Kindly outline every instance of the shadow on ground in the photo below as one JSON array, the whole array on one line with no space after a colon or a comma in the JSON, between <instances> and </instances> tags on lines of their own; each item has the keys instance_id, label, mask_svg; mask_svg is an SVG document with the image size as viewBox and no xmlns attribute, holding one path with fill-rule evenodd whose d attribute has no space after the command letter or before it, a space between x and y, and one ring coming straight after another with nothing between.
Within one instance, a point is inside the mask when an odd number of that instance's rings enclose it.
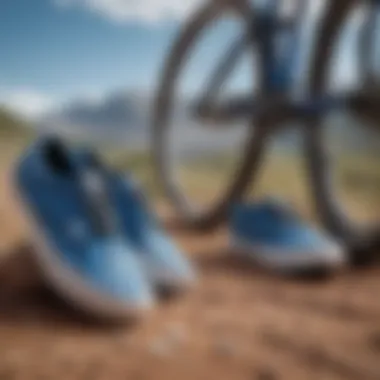
<instances>
[{"instance_id":1,"label":"shadow on ground","mask_svg":"<svg viewBox=\"0 0 380 380\"><path fill-rule=\"evenodd\" d=\"M0 324L5 323L13 325L18 324L37 327L39 326L68 327L88 329L110 328L110 325L90 317L77 310L73 309L44 284L38 269L33 260L33 248L27 244L22 244L6 254L0 264ZM203 278L214 278L226 276L232 279L241 279L253 285L260 283L264 284L268 282L274 287L279 288L290 282L311 283L322 283L337 277L323 271L316 271L309 273L295 273L290 277L274 276L263 269L240 257L236 253L226 250L225 238L220 239L220 233L206 237L193 234L176 232L186 243L195 246L195 242L199 242L199 249L195 249L192 253L195 263ZM352 268L337 276L351 276L358 278L368 275L367 271L356 268ZM167 302L171 301L171 294L163 292L162 300ZM133 320L126 325L134 326ZM205 249L201 247L210 247Z\"/></svg>"},{"instance_id":2,"label":"shadow on ground","mask_svg":"<svg viewBox=\"0 0 380 380\"><path fill-rule=\"evenodd\" d=\"M234 274L248 278L269 277L275 275L264 268L257 265L251 260L240 257L234 252L227 251L222 253L216 252L212 255L205 255L199 254L198 265L205 273L209 272L218 271L222 273L227 273ZM281 279L285 279L289 281L306 282L316 282L328 280L332 278L334 274L323 268L318 268L311 270L306 270L283 273L277 272L277 277Z\"/></svg>"},{"instance_id":3,"label":"shadow on ground","mask_svg":"<svg viewBox=\"0 0 380 380\"><path fill-rule=\"evenodd\" d=\"M48 286L44 284L42 277L33 259L33 248L27 244L23 244L5 255L5 259L0 262L0 323L16 324L40 326L69 327L85 329L95 329L104 328L109 329L112 327L103 321L96 320L78 310L74 309L52 291ZM131 320L130 325L134 324Z\"/></svg>"}]
</instances>

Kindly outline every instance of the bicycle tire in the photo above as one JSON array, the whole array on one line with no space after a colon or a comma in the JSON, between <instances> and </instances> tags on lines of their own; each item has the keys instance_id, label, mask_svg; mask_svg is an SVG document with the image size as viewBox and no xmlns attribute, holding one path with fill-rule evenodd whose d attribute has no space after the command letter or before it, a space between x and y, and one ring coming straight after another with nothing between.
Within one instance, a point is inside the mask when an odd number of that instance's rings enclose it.
<instances>
[{"instance_id":1,"label":"bicycle tire","mask_svg":"<svg viewBox=\"0 0 380 380\"><path fill-rule=\"evenodd\" d=\"M250 122L250 129L237 171L230 180L220 200L211 208L202 212L195 212L189 208L181 193L171 179L167 163L166 134L168 127L169 112L175 91L175 85L188 52L203 29L218 16L219 12L217 2L210 2L198 11L183 27L169 54L163 73L162 79L156 97L153 114L153 139L152 143L153 149L153 161L155 165L155 175L157 180L179 217L179 223L191 228L200 229L207 229L215 227L223 221L228 213L231 203L237 201L244 193L253 177L258 170L262 161L267 129L264 121L258 120L254 117ZM243 2L234 4L233 11L242 17L244 23L247 15L252 15L252 11L247 2ZM262 67L258 67L259 77L262 78ZM259 93L263 91L263 86L259 86Z\"/></svg>"},{"instance_id":2,"label":"bicycle tire","mask_svg":"<svg viewBox=\"0 0 380 380\"><path fill-rule=\"evenodd\" d=\"M353 262L366 262L374 257L371 254L374 249L380 248L380 226L376 225L364 230L350 219L337 198L334 190L332 178L331 163L322 125L322 115L311 118L306 124L305 137L305 152L307 168L310 178L311 192L315 202L315 207L322 223L331 234L345 243L352 254ZM329 2L322 20L311 65L311 75L310 90L312 99L325 95L328 79L328 73L334 49L341 30L354 6L361 2L357 0L348 0L342 1L338 0Z\"/></svg>"}]
</instances>

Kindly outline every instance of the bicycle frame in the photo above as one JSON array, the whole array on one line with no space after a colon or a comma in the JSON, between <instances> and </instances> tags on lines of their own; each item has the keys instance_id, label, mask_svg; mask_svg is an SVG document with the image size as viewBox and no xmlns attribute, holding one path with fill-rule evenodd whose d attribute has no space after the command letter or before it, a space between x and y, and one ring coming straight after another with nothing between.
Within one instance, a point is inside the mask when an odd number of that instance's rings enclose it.
<instances>
[{"instance_id":1,"label":"bicycle frame","mask_svg":"<svg viewBox=\"0 0 380 380\"><path fill-rule=\"evenodd\" d=\"M215 226L226 217L232 202L242 199L247 192L249 184L256 181L272 136L283 125L297 125L302 128L304 156L311 194L318 216L329 232L347 244L348 248L357 252L380 246L380 227L375 226L374 230L364 229L349 219L336 194L325 131L321 116L329 110L344 107L369 116L370 108L376 123L380 127L380 96L379 83L374 86L361 85L351 93L331 94L329 87L329 75L340 34L353 11L362 4L368 6L364 22L360 27L364 37L369 33L368 48L361 44L366 56L372 55L374 44L369 40L374 37L373 13L380 15L380 0L329 0L321 13L320 24L311 56L308 75L308 88L303 87L301 96L293 96L298 88L293 71L301 57L301 27L305 26L303 16L307 3L299 0L297 12L287 19L279 16L278 7L281 0L271 0L260 7L252 8L249 0L209 0L185 25L172 48L163 73L154 110L153 141L154 158L157 163L157 175L166 193L186 225L202 229ZM201 35L213 21L231 13L243 23L244 33L231 47L204 85L204 90L194 111L198 117L219 121L243 117L251 129L246 133L238 154L239 162L225 189L210 207L193 208L172 170L173 166L168 157L170 123L180 76L192 49ZM241 56L246 51L256 61L252 62L252 71L260 73L254 80L247 79L254 89L250 95L225 101L217 99ZM368 71L366 58L359 68L361 74ZM242 125L232 120L227 127ZM220 122L211 125L219 126Z\"/></svg>"},{"instance_id":2,"label":"bicycle frame","mask_svg":"<svg viewBox=\"0 0 380 380\"><path fill-rule=\"evenodd\" d=\"M252 16L248 16L249 23L247 34L234 44L222 61L208 85L205 93L195 108L195 114L202 119L223 122L228 122L234 119L266 114L271 115L276 114L276 120L281 121L292 119L300 119L314 115L328 112L332 110L349 106L361 113L374 114L378 115L377 107L378 101L363 93L359 95L357 91L328 95L315 99L308 99L304 96L300 99L290 99L296 80L295 71L300 61L301 44L303 21L303 17L307 9L308 2L304 0L296 1L297 11L291 19L283 19L279 17L279 4L281 0L270 0L260 7L254 7ZM213 104L213 100L217 95L238 60L248 45L253 43L257 44L264 73L262 87L266 90L256 99L251 97L235 98L219 105ZM374 1L377 11L371 14L370 21L363 29L363 39L368 43L367 50L374 44L372 31L377 18L380 14L380 0L369 0ZM279 38L285 39L285 45L280 47Z\"/></svg>"},{"instance_id":3,"label":"bicycle frame","mask_svg":"<svg viewBox=\"0 0 380 380\"><path fill-rule=\"evenodd\" d=\"M265 3L264 7L255 11L256 16L253 20L253 24L250 31L255 41L258 41L263 56L264 78L264 85L267 89L268 93L284 93L290 91L294 81L294 68L299 60L299 53L301 49L301 38L302 18L306 9L307 1L297 1L297 13L289 20L283 20L279 17L278 12L279 4L280 0L272 0ZM286 39L285 46L278 47L279 41L279 37Z\"/></svg>"},{"instance_id":4,"label":"bicycle frame","mask_svg":"<svg viewBox=\"0 0 380 380\"><path fill-rule=\"evenodd\" d=\"M297 0L297 13L291 19L281 19L279 16L279 5L281 0L270 0L260 7L255 7L252 11L252 15L248 15L247 33L240 40L236 41L228 51L221 63L217 68L214 75L206 87L206 90L199 104L196 108L196 113L202 117L206 117L210 110L211 99L215 98L222 87L226 79L249 44L258 43L264 73L264 77L260 78L263 82L263 86L268 94L286 93L290 91L294 82L294 69L299 59L299 53L301 49L300 31L302 22L302 17L306 9L307 2L303 0ZM240 108L241 117L249 111L246 106L249 102L245 102L246 104ZM286 38L285 45L279 49L279 37ZM251 99L249 108L252 109L252 99ZM215 113L213 117L215 120Z\"/></svg>"}]
</instances>

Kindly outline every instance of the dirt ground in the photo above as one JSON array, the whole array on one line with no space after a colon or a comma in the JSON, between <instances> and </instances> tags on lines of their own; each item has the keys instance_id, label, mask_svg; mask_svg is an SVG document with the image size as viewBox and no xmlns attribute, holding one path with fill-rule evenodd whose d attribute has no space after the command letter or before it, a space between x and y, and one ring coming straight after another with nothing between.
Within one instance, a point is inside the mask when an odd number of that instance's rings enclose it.
<instances>
[{"instance_id":1,"label":"dirt ground","mask_svg":"<svg viewBox=\"0 0 380 380\"><path fill-rule=\"evenodd\" d=\"M199 285L187 295L162 298L156 309L142 321L115 328L91 323L63 303L44 287L31 259L33 251L27 244L26 226L14 201L7 180L7 173L2 173L0 192L0 380L23 379L151 380L221 379L268 380L310 380L315 379L380 380L380 268L350 269L329 279L309 281L277 278L253 268L226 251L226 235L223 230L206 235L172 231L173 235L198 266L201 276Z\"/></svg>"}]
</instances>

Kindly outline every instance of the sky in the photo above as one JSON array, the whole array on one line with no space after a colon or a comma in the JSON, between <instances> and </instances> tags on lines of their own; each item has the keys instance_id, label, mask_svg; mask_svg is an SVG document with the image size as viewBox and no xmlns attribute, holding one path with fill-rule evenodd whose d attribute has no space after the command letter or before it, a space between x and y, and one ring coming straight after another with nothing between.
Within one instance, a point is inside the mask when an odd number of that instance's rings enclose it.
<instances>
[{"instance_id":1,"label":"sky","mask_svg":"<svg viewBox=\"0 0 380 380\"><path fill-rule=\"evenodd\" d=\"M155 0L130 1L114 0L80 0L76 1L50 0L0 0L0 46L1 50L0 69L0 98L8 98L8 102L24 103L28 97L30 110L46 107L49 103L58 102L71 97L81 95L95 96L119 87L139 87L149 85L155 78L161 57L165 52L176 27L175 19L180 18L184 9L178 8L176 0L163 1Z\"/></svg>"},{"instance_id":2,"label":"sky","mask_svg":"<svg viewBox=\"0 0 380 380\"><path fill-rule=\"evenodd\" d=\"M57 105L79 97L96 98L120 89L142 89L154 91L164 59L181 23L204 0L0 0L0 102L27 115L37 115ZM224 41L220 32L209 40L203 52L207 57ZM240 82L247 82L244 70L240 71ZM317 9L322 0L312 0L313 7ZM222 32L226 34L229 28L225 27Z\"/></svg>"}]
</instances>

